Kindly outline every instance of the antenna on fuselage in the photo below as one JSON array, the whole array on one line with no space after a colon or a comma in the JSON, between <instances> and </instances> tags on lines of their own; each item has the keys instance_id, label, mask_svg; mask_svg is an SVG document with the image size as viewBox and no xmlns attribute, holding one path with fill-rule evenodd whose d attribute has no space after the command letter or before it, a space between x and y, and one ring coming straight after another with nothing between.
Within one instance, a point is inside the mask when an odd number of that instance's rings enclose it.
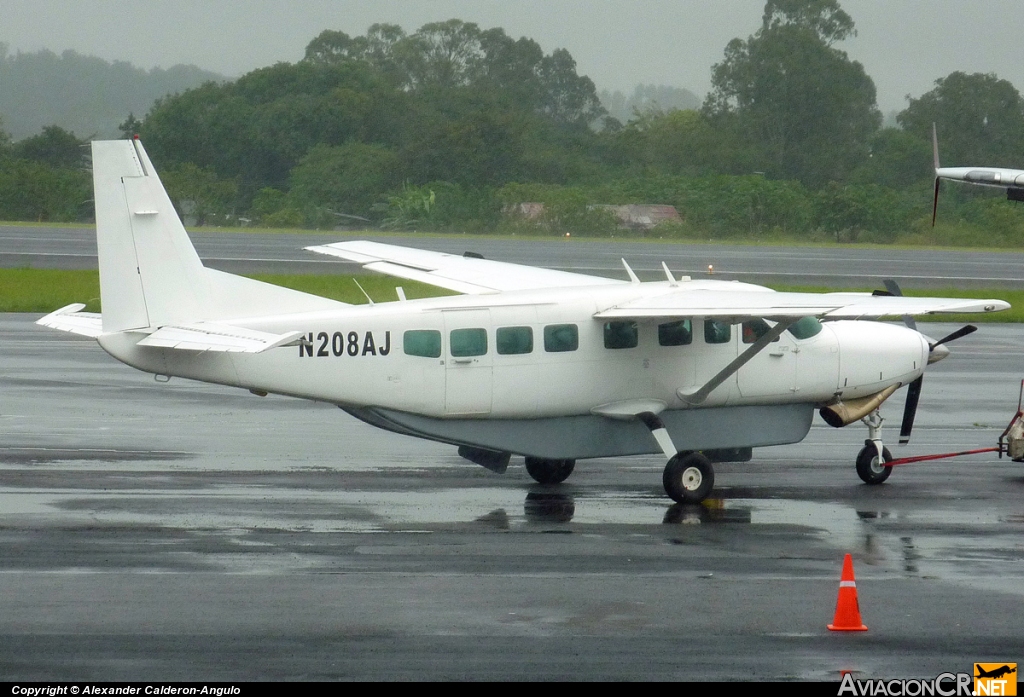
<instances>
[{"instance_id":1,"label":"antenna on fuselage","mask_svg":"<svg viewBox=\"0 0 1024 697\"><path fill-rule=\"evenodd\" d=\"M661 263L664 271L669 282L671 287L677 287L678 283L671 272L666 263L663 260Z\"/></svg>"},{"instance_id":2,"label":"antenna on fuselage","mask_svg":"<svg viewBox=\"0 0 1024 697\"><path fill-rule=\"evenodd\" d=\"M630 278L632 283L637 284L641 282L637 275L634 272L624 258L622 258L621 261Z\"/></svg>"},{"instance_id":3,"label":"antenna on fuselage","mask_svg":"<svg viewBox=\"0 0 1024 697\"><path fill-rule=\"evenodd\" d=\"M356 279L353 279L354 282L366 298L371 306L374 305L374 301L372 299L359 283Z\"/></svg>"}]
</instances>

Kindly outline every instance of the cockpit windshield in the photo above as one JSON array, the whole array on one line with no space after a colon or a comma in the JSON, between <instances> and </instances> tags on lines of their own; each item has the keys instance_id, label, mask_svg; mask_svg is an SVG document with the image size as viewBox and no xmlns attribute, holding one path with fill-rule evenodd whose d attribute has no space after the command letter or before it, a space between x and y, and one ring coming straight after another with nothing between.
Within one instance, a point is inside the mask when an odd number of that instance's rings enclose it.
<instances>
[{"instance_id":1,"label":"cockpit windshield","mask_svg":"<svg viewBox=\"0 0 1024 697\"><path fill-rule=\"evenodd\" d=\"M788 327L787 331L793 335L797 339L807 339L815 336L822 331L822 326L818 319L809 316L802 318Z\"/></svg>"}]
</instances>

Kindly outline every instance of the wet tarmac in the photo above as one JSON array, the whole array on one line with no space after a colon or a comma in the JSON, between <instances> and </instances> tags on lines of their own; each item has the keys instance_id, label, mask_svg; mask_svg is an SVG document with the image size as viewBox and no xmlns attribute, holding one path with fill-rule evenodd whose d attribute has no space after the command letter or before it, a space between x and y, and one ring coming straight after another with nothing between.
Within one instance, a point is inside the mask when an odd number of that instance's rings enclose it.
<instances>
[{"instance_id":1,"label":"wet tarmac","mask_svg":"<svg viewBox=\"0 0 1024 697\"><path fill-rule=\"evenodd\" d=\"M1020 612L1024 591L1024 466L985 455L901 467L879 488L861 484L852 465L866 428L831 429L818 421L803 444L756 450L753 462L717 465L716 498L700 508L672 505L661 490L661 463L654 456L583 461L563 486L537 486L516 460L504 476L458 459L453 448L378 431L326 405L176 380L164 385L111 359L93 341L35 327L31 315L0 315L0 680L537 679L836 680L844 669L872 678L923 677L970 670L972 662L1024 660ZM891 450L899 456L992 446L1016 408L1024 366L1024 327L984 325L927 374L912 445ZM853 553L865 633L830 634L843 555ZM884 408L889 442L896 443L903 391ZM955 327L933 324L935 336Z\"/></svg>"},{"instance_id":2,"label":"wet tarmac","mask_svg":"<svg viewBox=\"0 0 1024 697\"><path fill-rule=\"evenodd\" d=\"M358 265L303 250L306 246L327 244L348 239L372 239L382 242L457 254L473 250L489 259L625 279L622 258L645 280L663 278L662 261L675 273L705 278L710 264L719 278L766 284L806 284L848 288L881 287L884 279L897 278L904 288L1019 288L1024 281L1024 252L1009 252L849 247L752 246L704 243L660 243L626 239L500 238L471 235L393 235L376 237L346 232L311 232L276 234L249 233L241 231L203 231L190 236L205 265L232 273L272 273L349 274L361 271ZM35 227L0 224L0 267L97 269L95 231L90 227Z\"/></svg>"}]
</instances>

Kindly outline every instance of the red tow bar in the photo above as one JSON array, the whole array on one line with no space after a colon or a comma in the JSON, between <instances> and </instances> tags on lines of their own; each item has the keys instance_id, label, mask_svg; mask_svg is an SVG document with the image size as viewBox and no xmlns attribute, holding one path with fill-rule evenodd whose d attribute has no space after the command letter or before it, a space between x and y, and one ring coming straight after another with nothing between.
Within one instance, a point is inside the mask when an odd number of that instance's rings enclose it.
<instances>
[{"instance_id":1,"label":"red tow bar","mask_svg":"<svg viewBox=\"0 0 1024 697\"><path fill-rule=\"evenodd\" d=\"M965 451L952 453L926 455L896 459L882 464L886 467L891 467L918 462L942 459L965 455L977 454L991 452L1001 452L1002 448L998 446L985 448Z\"/></svg>"}]
</instances>

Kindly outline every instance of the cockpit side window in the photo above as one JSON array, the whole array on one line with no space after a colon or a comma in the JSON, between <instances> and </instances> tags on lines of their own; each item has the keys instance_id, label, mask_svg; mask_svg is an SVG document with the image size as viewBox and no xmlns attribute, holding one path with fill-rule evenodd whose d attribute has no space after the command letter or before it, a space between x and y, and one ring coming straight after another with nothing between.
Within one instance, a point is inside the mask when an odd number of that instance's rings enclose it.
<instances>
[{"instance_id":1,"label":"cockpit side window","mask_svg":"<svg viewBox=\"0 0 1024 697\"><path fill-rule=\"evenodd\" d=\"M752 344L769 332L771 328L769 324L762 319L748 320L742 323L742 340L744 344ZM773 341L779 341L778 337Z\"/></svg>"},{"instance_id":2,"label":"cockpit side window","mask_svg":"<svg viewBox=\"0 0 1024 697\"><path fill-rule=\"evenodd\" d=\"M707 318L704 322L704 333L705 343L710 344L721 344L728 343L731 339L731 325L721 321Z\"/></svg>"}]
</instances>

